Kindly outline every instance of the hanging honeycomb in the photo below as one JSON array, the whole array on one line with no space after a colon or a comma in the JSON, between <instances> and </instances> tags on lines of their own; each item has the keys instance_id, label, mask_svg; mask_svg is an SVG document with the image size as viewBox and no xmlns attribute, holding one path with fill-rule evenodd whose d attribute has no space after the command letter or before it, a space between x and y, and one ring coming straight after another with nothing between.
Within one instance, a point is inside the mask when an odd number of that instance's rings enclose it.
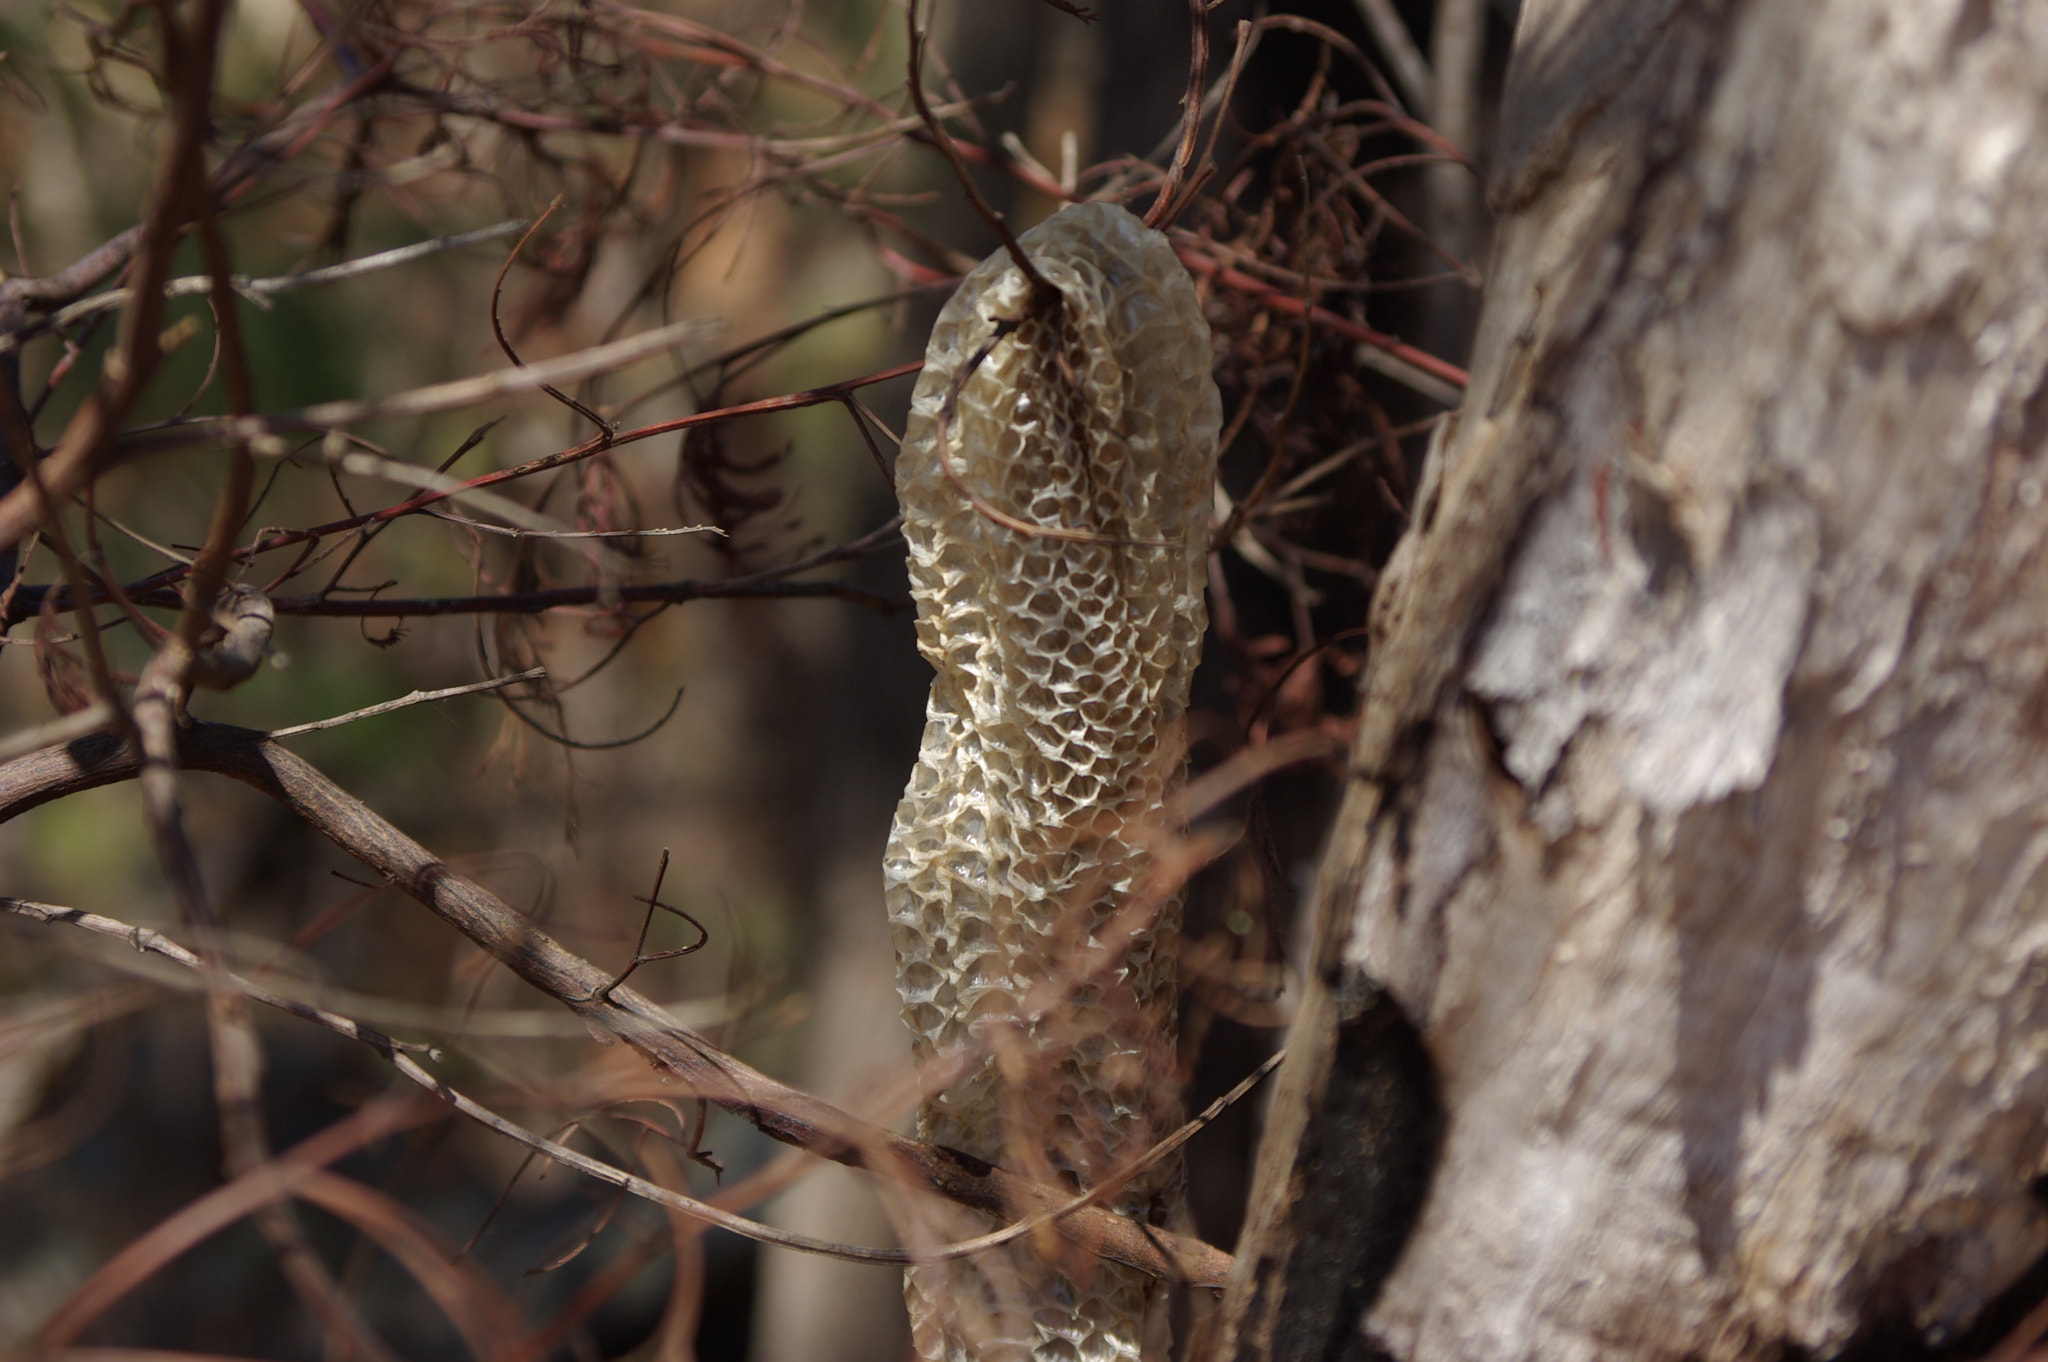
<instances>
[{"instance_id":1,"label":"hanging honeycomb","mask_svg":"<svg viewBox=\"0 0 2048 1362\"><path fill-rule=\"evenodd\" d=\"M1059 300L1042 299L1004 251L972 270L936 320L896 469L921 651L935 669L920 754L895 818L884 869L903 1007L920 1063L966 1048L979 1059L965 1076L927 1097L918 1115L921 1138L1078 1190L1092 1185L1171 1131L1180 1119L1174 1079L1178 890L1145 882L1164 827L1163 803L1182 777L1184 710L1206 620L1203 586L1220 404L1211 373L1210 335L1191 281L1167 241L1117 205L1075 204L1024 235L1020 243ZM971 1258L912 1268L906 1285L918 1355L932 1360L1164 1358L1164 1284L1044 1233ZM1168 1159L1129 1182L1107 1204L1145 1222L1165 1225L1180 1203L1181 1165Z\"/></svg>"}]
</instances>

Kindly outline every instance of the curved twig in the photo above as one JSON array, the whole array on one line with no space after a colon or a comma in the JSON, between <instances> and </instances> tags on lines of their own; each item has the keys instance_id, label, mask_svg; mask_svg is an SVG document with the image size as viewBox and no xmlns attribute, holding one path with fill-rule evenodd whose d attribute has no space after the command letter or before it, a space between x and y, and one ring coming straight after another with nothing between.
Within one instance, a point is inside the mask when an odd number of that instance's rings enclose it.
<instances>
[{"instance_id":1,"label":"curved twig","mask_svg":"<svg viewBox=\"0 0 2048 1362\"><path fill-rule=\"evenodd\" d=\"M558 194L528 227L503 261L494 280L488 311L493 334L501 350L516 369L527 367L505 334L500 315L500 306L505 279L528 243L547 221L563 204L566 196ZM539 383L540 390L576 412L597 427L601 438L607 441L616 431L617 423L604 417L585 404L549 383Z\"/></svg>"},{"instance_id":2,"label":"curved twig","mask_svg":"<svg viewBox=\"0 0 2048 1362\"><path fill-rule=\"evenodd\" d=\"M1200 126L1210 60L1206 0L1187 0L1191 14L1191 47L1188 88L1183 98L1180 137L1168 173L1143 221L1154 230L1166 230L1191 201L1206 178L1206 173L1191 173Z\"/></svg>"},{"instance_id":3,"label":"curved twig","mask_svg":"<svg viewBox=\"0 0 2048 1362\"><path fill-rule=\"evenodd\" d=\"M998 237L1002 245L1031 286L1033 306L1041 308L1057 307L1063 295L1032 263L1002 214L989 205L971 178L957 146L932 111L922 88L922 53L928 34L918 20L919 0L910 0L905 9L909 46L907 59L909 93L930 137L948 161L971 207Z\"/></svg>"}]
</instances>

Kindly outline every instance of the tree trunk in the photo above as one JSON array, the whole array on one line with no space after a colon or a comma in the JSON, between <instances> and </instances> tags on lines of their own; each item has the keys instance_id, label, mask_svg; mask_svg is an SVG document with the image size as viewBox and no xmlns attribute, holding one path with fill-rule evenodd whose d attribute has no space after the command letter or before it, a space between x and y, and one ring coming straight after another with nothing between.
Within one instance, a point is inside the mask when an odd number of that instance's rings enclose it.
<instances>
[{"instance_id":1,"label":"tree trunk","mask_svg":"<svg viewBox=\"0 0 2048 1362\"><path fill-rule=\"evenodd\" d=\"M2048 1165L2048 912L2048 396L2048 5L2026 0L1529 0L1520 22L1493 185L1497 238L1468 402L1433 447L1415 522L1380 590L1355 775L1318 887L1314 965L1279 1092L1225 1320L1224 1357L1322 1357L1371 1341L1408 1359L1744 1358L1952 1342L2048 1248L2048 1220L2029 1187ZM1368 974L1418 1027L1436 1083L1359 1037L1400 1032ZM1435 1173L1413 1234L1374 1300L1414 1179L1433 1153ZM1408 1113L1394 1131L1360 1125L1389 1108Z\"/></svg>"}]
</instances>

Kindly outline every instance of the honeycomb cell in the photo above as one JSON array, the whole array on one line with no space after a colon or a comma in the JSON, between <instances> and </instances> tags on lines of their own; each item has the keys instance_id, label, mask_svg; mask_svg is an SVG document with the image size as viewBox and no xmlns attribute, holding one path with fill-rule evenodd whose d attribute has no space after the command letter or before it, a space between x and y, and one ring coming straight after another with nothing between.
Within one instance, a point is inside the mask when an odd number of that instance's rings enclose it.
<instances>
[{"instance_id":1,"label":"honeycomb cell","mask_svg":"<svg viewBox=\"0 0 2048 1362\"><path fill-rule=\"evenodd\" d=\"M1143 878L1179 771L1188 687L1205 623L1203 584L1220 406L1212 380L1210 337L1191 283L1168 243L1119 207L1089 203L1068 208L1023 237L1023 246L1063 301L1034 309L1028 284L1003 252L971 271L936 322L896 469L921 651L935 669L924 742L893 826L884 879L919 1059L971 1033L958 1012L941 1014L932 1000L949 996L973 1014L975 1038L1000 1033L1025 1090L1011 1095L991 1055L920 1110L921 1135L994 1162L1014 1163L1021 1149L1074 1185L1092 1185L1179 1122L1172 1089L1178 901L1156 903L1130 938L1124 898ZM919 1355L931 1360L1088 1357L1117 1362L1160 1355L1163 1286L1120 1264L1044 1256L1035 1236L975 1258L913 1269L906 1286ZM1163 1223L1180 1197L1180 1167L1168 1159L1123 1186L1111 1204L1149 1223ZM962 371L995 334L998 319L1018 323L969 374Z\"/></svg>"}]
</instances>

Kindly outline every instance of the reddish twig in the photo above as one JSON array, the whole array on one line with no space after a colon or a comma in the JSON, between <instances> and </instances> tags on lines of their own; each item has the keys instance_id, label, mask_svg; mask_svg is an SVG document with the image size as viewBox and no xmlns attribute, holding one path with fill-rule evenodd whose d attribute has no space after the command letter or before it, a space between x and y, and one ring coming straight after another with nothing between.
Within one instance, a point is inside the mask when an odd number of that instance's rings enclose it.
<instances>
[{"instance_id":1,"label":"reddish twig","mask_svg":"<svg viewBox=\"0 0 2048 1362\"><path fill-rule=\"evenodd\" d=\"M1041 273L1022 248L1003 215L990 206L975 185L956 144L933 113L923 90L922 57L928 34L918 21L919 0L909 0L905 13L908 36L908 86L913 102L930 136L946 158L971 207L993 231L1031 287L1034 307L1046 309L1058 306L1061 294Z\"/></svg>"},{"instance_id":2,"label":"reddish twig","mask_svg":"<svg viewBox=\"0 0 2048 1362\"><path fill-rule=\"evenodd\" d=\"M1263 304L1295 316L1306 316L1319 326L1393 356L1434 377L1462 389L1469 384L1469 372L1395 338L1288 295L1237 270L1213 260L1201 250L1184 242L1175 242L1175 250L1184 264L1194 273L1214 279L1225 286L1257 298Z\"/></svg>"},{"instance_id":3,"label":"reddish twig","mask_svg":"<svg viewBox=\"0 0 2048 1362\"><path fill-rule=\"evenodd\" d=\"M238 550L235 558L245 561L265 553L339 535L411 515L465 493L529 477L599 454L607 447L601 439L593 439L566 450L478 476L447 487L424 491L397 504L304 529L276 532ZM911 362L844 382L654 423L618 434L609 442L616 447L717 422L832 403L842 403L858 389L917 373L922 362ZM221 420L196 422L139 437L152 449L177 448L202 436L216 437L224 431ZM191 569L179 564L129 586L129 593L140 603L161 604L152 593L185 580ZM6 624L29 617L39 610L50 588L28 587L18 591ZM284 418L249 418L264 430L313 429L309 422ZM56 591L58 607L69 610L80 593ZM107 597L94 591L85 597L96 602ZM280 613L314 613L281 606ZM729 594L779 594L735 590Z\"/></svg>"},{"instance_id":4,"label":"reddish twig","mask_svg":"<svg viewBox=\"0 0 2048 1362\"><path fill-rule=\"evenodd\" d=\"M1143 220L1147 226L1161 231L1171 225L1199 190L1207 172L1195 175L1192 170L1206 91L1209 56L1207 5L1204 0L1188 0L1191 18L1191 45L1188 86L1182 102L1180 138L1166 176Z\"/></svg>"}]
</instances>

